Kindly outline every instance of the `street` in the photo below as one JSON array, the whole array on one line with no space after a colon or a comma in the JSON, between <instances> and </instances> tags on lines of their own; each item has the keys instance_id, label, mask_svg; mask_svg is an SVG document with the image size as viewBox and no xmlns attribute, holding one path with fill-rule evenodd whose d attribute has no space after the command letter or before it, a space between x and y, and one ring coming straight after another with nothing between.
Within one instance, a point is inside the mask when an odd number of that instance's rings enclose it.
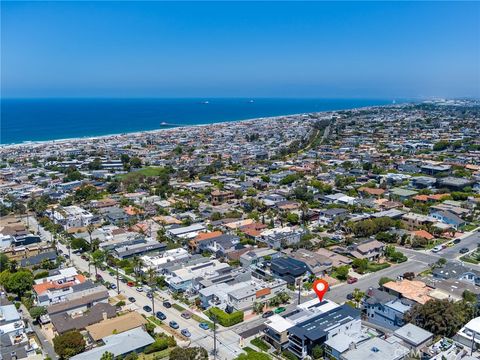
<instances>
[{"instance_id":1,"label":"street","mask_svg":"<svg viewBox=\"0 0 480 360\"><path fill-rule=\"evenodd\" d=\"M168 325L168 322L174 320L180 325L178 332L182 329L188 329L191 334L190 341L192 346L199 346L205 348L208 352L212 351L214 347L213 330L204 330L199 327L198 322L192 319L185 319L181 317L181 313L172 307L168 309L162 306L162 301L155 299L155 311L162 311L168 318L162 322ZM217 351L219 359L233 359L243 352L239 346L239 337L234 331L218 326L217 331ZM145 292L138 292L135 287L130 287L120 282L120 293L127 298L132 297L136 299L135 305L141 313L151 317L152 313L148 313L143 310L144 305L152 306L152 300L147 297ZM84 260L78 255L71 252L71 263L80 271L88 273L89 269L88 262ZM30 224L34 229L38 229L42 238L49 241L51 238L51 234L37 224L36 219L30 217ZM111 276L108 271L97 270L104 280L116 285L116 276ZM159 291L158 293L162 298L167 299L173 304L175 302L166 291ZM65 254L68 254L68 250L65 245L58 243L57 248ZM117 295L117 290L109 290L112 296ZM203 313L195 312L198 315L206 318ZM94 269L92 265L91 270L94 277ZM186 305L181 304L184 308ZM190 308L189 311L193 312Z\"/></svg>"}]
</instances>

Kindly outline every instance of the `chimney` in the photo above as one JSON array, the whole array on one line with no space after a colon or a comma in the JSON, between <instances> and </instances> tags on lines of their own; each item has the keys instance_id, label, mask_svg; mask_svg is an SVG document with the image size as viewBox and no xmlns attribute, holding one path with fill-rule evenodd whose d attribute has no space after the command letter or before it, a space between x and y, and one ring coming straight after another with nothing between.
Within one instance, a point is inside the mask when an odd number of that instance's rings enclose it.
<instances>
[{"instance_id":1,"label":"chimney","mask_svg":"<svg viewBox=\"0 0 480 360\"><path fill-rule=\"evenodd\" d=\"M103 320L107 320L108 319L107 312L103 312L102 314Z\"/></svg>"}]
</instances>

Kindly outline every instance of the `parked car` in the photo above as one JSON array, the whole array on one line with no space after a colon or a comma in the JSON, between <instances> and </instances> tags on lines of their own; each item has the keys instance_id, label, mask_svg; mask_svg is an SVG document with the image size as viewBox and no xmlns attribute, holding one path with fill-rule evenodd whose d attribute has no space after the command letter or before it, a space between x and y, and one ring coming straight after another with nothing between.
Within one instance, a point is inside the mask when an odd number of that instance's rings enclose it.
<instances>
[{"instance_id":1,"label":"parked car","mask_svg":"<svg viewBox=\"0 0 480 360\"><path fill-rule=\"evenodd\" d=\"M458 238L452 241L454 242L452 243L457 244L461 242L461 240L462 239Z\"/></svg>"},{"instance_id":2,"label":"parked car","mask_svg":"<svg viewBox=\"0 0 480 360\"><path fill-rule=\"evenodd\" d=\"M111 286L111 289L115 289L118 287L114 284L109 285Z\"/></svg>"},{"instance_id":3,"label":"parked car","mask_svg":"<svg viewBox=\"0 0 480 360\"><path fill-rule=\"evenodd\" d=\"M199 327L204 330L209 330L209 326L208 323L204 322L203 322L199 324Z\"/></svg>"},{"instance_id":4,"label":"parked car","mask_svg":"<svg viewBox=\"0 0 480 360\"><path fill-rule=\"evenodd\" d=\"M150 298L150 300L153 296L151 292L147 292L146 294L147 298Z\"/></svg>"},{"instance_id":5,"label":"parked car","mask_svg":"<svg viewBox=\"0 0 480 360\"><path fill-rule=\"evenodd\" d=\"M121 282L126 284L128 281L128 280L122 277L121 279L120 277L120 280Z\"/></svg>"},{"instance_id":6,"label":"parked car","mask_svg":"<svg viewBox=\"0 0 480 360\"><path fill-rule=\"evenodd\" d=\"M350 294L347 294L346 298L348 299L346 300L353 300L354 298L353 294L352 293L348 293Z\"/></svg>"},{"instance_id":7,"label":"parked car","mask_svg":"<svg viewBox=\"0 0 480 360\"><path fill-rule=\"evenodd\" d=\"M164 307L167 308L171 308L172 305L171 304L169 301L164 301L163 304Z\"/></svg>"},{"instance_id":8,"label":"parked car","mask_svg":"<svg viewBox=\"0 0 480 360\"><path fill-rule=\"evenodd\" d=\"M459 252L462 254L468 253L470 250L467 248L461 248Z\"/></svg>"},{"instance_id":9,"label":"parked car","mask_svg":"<svg viewBox=\"0 0 480 360\"><path fill-rule=\"evenodd\" d=\"M178 323L172 320L172 321L169 322L169 326L174 329L178 329L179 327Z\"/></svg>"},{"instance_id":10,"label":"parked car","mask_svg":"<svg viewBox=\"0 0 480 360\"><path fill-rule=\"evenodd\" d=\"M139 292L143 292L143 288L142 287L138 287L135 289Z\"/></svg>"},{"instance_id":11,"label":"parked car","mask_svg":"<svg viewBox=\"0 0 480 360\"><path fill-rule=\"evenodd\" d=\"M99 280L103 280L103 278L100 274L96 274L96 279Z\"/></svg>"},{"instance_id":12,"label":"parked car","mask_svg":"<svg viewBox=\"0 0 480 360\"><path fill-rule=\"evenodd\" d=\"M185 319L190 319L192 315L191 314L190 312L186 311L182 313L181 316L182 317Z\"/></svg>"},{"instance_id":13,"label":"parked car","mask_svg":"<svg viewBox=\"0 0 480 360\"><path fill-rule=\"evenodd\" d=\"M182 335L186 337L190 337L191 335L191 333L187 330L189 329L182 329L181 332Z\"/></svg>"},{"instance_id":14,"label":"parked car","mask_svg":"<svg viewBox=\"0 0 480 360\"><path fill-rule=\"evenodd\" d=\"M165 320L166 319L166 315L163 313L159 311L157 311L156 314L155 314L157 318L161 320Z\"/></svg>"},{"instance_id":15,"label":"parked car","mask_svg":"<svg viewBox=\"0 0 480 360\"><path fill-rule=\"evenodd\" d=\"M356 277L350 277L347 279L347 283L350 284L356 283L358 280Z\"/></svg>"},{"instance_id":16,"label":"parked car","mask_svg":"<svg viewBox=\"0 0 480 360\"><path fill-rule=\"evenodd\" d=\"M109 275L111 276L115 276L116 275L115 272L111 271L109 271Z\"/></svg>"},{"instance_id":17,"label":"parked car","mask_svg":"<svg viewBox=\"0 0 480 360\"><path fill-rule=\"evenodd\" d=\"M147 305L143 307L143 310L147 312L151 312L152 310L153 309L149 306Z\"/></svg>"},{"instance_id":18,"label":"parked car","mask_svg":"<svg viewBox=\"0 0 480 360\"><path fill-rule=\"evenodd\" d=\"M135 301L137 300L133 297L129 297L128 300L133 303L137 302Z\"/></svg>"},{"instance_id":19,"label":"parked car","mask_svg":"<svg viewBox=\"0 0 480 360\"><path fill-rule=\"evenodd\" d=\"M132 287L136 286L134 285L136 284L132 281L128 281L127 284L127 286Z\"/></svg>"},{"instance_id":20,"label":"parked car","mask_svg":"<svg viewBox=\"0 0 480 360\"><path fill-rule=\"evenodd\" d=\"M262 318L267 318L275 314L274 313L273 311L267 311L262 314Z\"/></svg>"},{"instance_id":21,"label":"parked car","mask_svg":"<svg viewBox=\"0 0 480 360\"><path fill-rule=\"evenodd\" d=\"M278 307L278 308L274 310L275 315L276 314L279 314L285 312L286 310L286 308L284 307Z\"/></svg>"},{"instance_id":22,"label":"parked car","mask_svg":"<svg viewBox=\"0 0 480 360\"><path fill-rule=\"evenodd\" d=\"M440 245L435 246L432 250L432 252L436 253L442 250L444 248Z\"/></svg>"}]
</instances>

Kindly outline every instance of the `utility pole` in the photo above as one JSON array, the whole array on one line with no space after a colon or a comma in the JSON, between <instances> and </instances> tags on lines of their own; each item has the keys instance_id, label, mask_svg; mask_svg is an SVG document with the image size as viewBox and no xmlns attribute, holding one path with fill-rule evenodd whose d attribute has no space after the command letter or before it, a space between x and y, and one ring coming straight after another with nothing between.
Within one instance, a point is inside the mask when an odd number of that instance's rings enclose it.
<instances>
[{"instance_id":1,"label":"utility pole","mask_svg":"<svg viewBox=\"0 0 480 360\"><path fill-rule=\"evenodd\" d=\"M214 345L213 352L214 360L216 360L217 356L217 352L216 335L216 327L217 319L215 315L211 315L211 317L210 317L213 322L214 326L213 325L214 337Z\"/></svg>"},{"instance_id":2,"label":"utility pole","mask_svg":"<svg viewBox=\"0 0 480 360\"><path fill-rule=\"evenodd\" d=\"M115 262L116 274L117 290L117 294L120 294L119 283L119 275L118 264L116 260Z\"/></svg>"},{"instance_id":3,"label":"utility pole","mask_svg":"<svg viewBox=\"0 0 480 360\"><path fill-rule=\"evenodd\" d=\"M299 278L298 283L298 305L300 305L301 301L301 281Z\"/></svg>"},{"instance_id":4,"label":"utility pole","mask_svg":"<svg viewBox=\"0 0 480 360\"><path fill-rule=\"evenodd\" d=\"M155 317L155 307L154 303L155 297L155 292L153 287L151 291L152 308L152 312Z\"/></svg>"}]
</instances>

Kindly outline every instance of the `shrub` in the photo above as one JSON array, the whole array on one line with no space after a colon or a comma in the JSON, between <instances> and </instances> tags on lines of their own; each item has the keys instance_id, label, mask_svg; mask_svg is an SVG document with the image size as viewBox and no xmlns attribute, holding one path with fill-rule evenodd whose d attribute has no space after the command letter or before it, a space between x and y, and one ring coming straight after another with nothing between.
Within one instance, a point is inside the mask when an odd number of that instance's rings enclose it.
<instances>
[{"instance_id":1,"label":"shrub","mask_svg":"<svg viewBox=\"0 0 480 360\"><path fill-rule=\"evenodd\" d=\"M212 307L212 308L206 311L205 314L211 318L215 317L219 324L225 327L233 326L234 325L239 323L243 321L244 313L240 311L232 312L234 313L228 314L222 310L217 307Z\"/></svg>"},{"instance_id":2,"label":"shrub","mask_svg":"<svg viewBox=\"0 0 480 360\"><path fill-rule=\"evenodd\" d=\"M287 359L290 360L298 360L296 356L291 352L287 350L286 350L282 352L282 356Z\"/></svg>"},{"instance_id":3,"label":"shrub","mask_svg":"<svg viewBox=\"0 0 480 360\"><path fill-rule=\"evenodd\" d=\"M392 278L386 277L381 277L378 283L379 283L379 286L383 286L384 284L394 280L390 279Z\"/></svg>"},{"instance_id":4,"label":"shrub","mask_svg":"<svg viewBox=\"0 0 480 360\"><path fill-rule=\"evenodd\" d=\"M146 347L144 351L146 353L144 354L149 354L155 352L163 350L167 348L168 348L169 343L168 339L164 338L159 338L155 340L155 342Z\"/></svg>"}]
</instances>

